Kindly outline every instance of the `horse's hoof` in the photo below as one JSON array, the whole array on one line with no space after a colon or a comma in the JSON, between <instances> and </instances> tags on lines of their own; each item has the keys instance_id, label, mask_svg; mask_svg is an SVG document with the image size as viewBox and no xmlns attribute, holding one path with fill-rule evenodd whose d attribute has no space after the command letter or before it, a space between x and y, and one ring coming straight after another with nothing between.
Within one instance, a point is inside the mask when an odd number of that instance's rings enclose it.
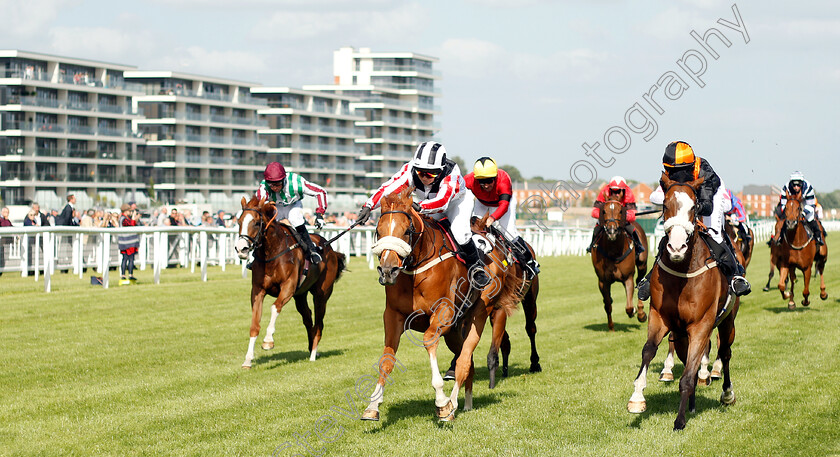
<instances>
[{"instance_id":1,"label":"horse's hoof","mask_svg":"<svg viewBox=\"0 0 840 457\"><path fill-rule=\"evenodd\" d=\"M271 342L263 342L261 346L263 350L270 350L274 348L274 343L273 341Z\"/></svg>"},{"instance_id":2,"label":"horse's hoof","mask_svg":"<svg viewBox=\"0 0 840 457\"><path fill-rule=\"evenodd\" d=\"M532 363L529 370L532 374L533 373L541 372L542 370L541 365L538 363Z\"/></svg>"},{"instance_id":3,"label":"horse's hoof","mask_svg":"<svg viewBox=\"0 0 840 457\"><path fill-rule=\"evenodd\" d=\"M638 322L643 323L647 321L647 316L645 312L643 311L639 311L637 315Z\"/></svg>"},{"instance_id":4,"label":"horse's hoof","mask_svg":"<svg viewBox=\"0 0 840 457\"><path fill-rule=\"evenodd\" d=\"M436 413L440 421L444 422L448 422L454 419L455 408L453 406L451 401L448 401L446 405L439 407L436 406Z\"/></svg>"},{"instance_id":5,"label":"horse's hoof","mask_svg":"<svg viewBox=\"0 0 840 457\"><path fill-rule=\"evenodd\" d=\"M628 318L633 318L635 314L635 308L629 308L631 309L626 309L626 312L628 316Z\"/></svg>"},{"instance_id":6,"label":"horse's hoof","mask_svg":"<svg viewBox=\"0 0 840 457\"><path fill-rule=\"evenodd\" d=\"M810 305L810 302L806 300L804 300L801 302L802 306L807 307Z\"/></svg>"},{"instance_id":7,"label":"horse's hoof","mask_svg":"<svg viewBox=\"0 0 840 457\"><path fill-rule=\"evenodd\" d=\"M241 368L244 369L249 370L252 368L250 367L252 366L243 364Z\"/></svg>"},{"instance_id":8,"label":"horse's hoof","mask_svg":"<svg viewBox=\"0 0 840 457\"><path fill-rule=\"evenodd\" d=\"M646 401L629 401L627 408L629 413L638 414L642 413L646 411Z\"/></svg>"},{"instance_id":9,"label":"horse's hoof","mask_svg":"<svg viewBox=\"0 0 840 457\"><path fill-rule=\"evenodd\" d=\"M367 421L379 421L379 416L380 414L378 410L376 410L366 409L360 418L360 420Z\"/></svg>"},{"instance_id":10,"label":"horse's hoof","mask_svg":"<svg viewBox=\"0 0 840 457\"><path fill-rule=\"evenodd\" d=\"M796 307L795 303L789 303L788 305L788 309L791 310L795 310L796 308Z\"/></svg>"},{"instance_id":11,"label":"horse's hoof","mask_svg":"<svg viewBox=\"0 0 840 457\"><path fill-rule=\"evenodd\" d=\"M822 300L826 300L828 298L828 294L824 291L823 290L820 294L821 301Z\"/></svg>"},{"instance_id":12,"label":"horse's hoof","mask_svg":"<svg viewBox=\"0 0 840 457\"><path fill-rule=\"evenodd\" d=\"M698 377L698 385L709 386L711 383L711 381L710 377L704 378L706 379Z\"/></svg>"},{"instance_id":13,"label":"horse's hoof","mask_svg":"<svg viewBox=\"0 0 840 457\"><path fill-rule=\"evenodd\" d=\"M453 370L449 370L444 374L443 379L445 381L453 381L456 379L455 376L455 371Z\"/></svg>"},{"instance_id":14,"label":"horse's hoof","mask_svg":"<svg viewBox=\"0 0 840 457\"><path fill-rule=\"evenodd\" d=\"M761 290L764 292L769 292L770 290L770 288L769 287L765 287Z\"/></svg>"},{"instance_id":15,"label":"horse's hoof","mask_svg":"<svg viewBox=\"0 0 840 457\"><path fill-rule=\"evenodd\" d=\"M508 376L508 367L503 367L502 372L502 376L503 378L507 378Z\"/></svg>"},{"instance_id":16,"label":"horse's hoof","mask_svg":"<svg viewBox=\"0 0 840 457\"><path fill-rule=\"evenodd\" d=\"M675 378L674 377L673 373L661 373L659 379L660 382L673 382Z\"/></svg>"},{"instance_id":17,"label":"horse's hoof","mask_svg":"<svg viewBox=\"0 0 840 457\"><path fill-rule=\"evenodd\" d=\"M726 406L730 406L736 403L736 397L733 390L729 390L731 391L724 391L721 396L720 399L722 405Z\"/></svg>"},{"instance_id":18,"label":"horse's hoof","mask_svg":"<svg viewBox=\"0 0 840 457\"><path fill-rule=\"evenodd\" d=\"M791 298L791 294L787 292L784 292L783 294L783 298L785 299L789 299Z\"/></svg>"},{"instance_id":19,"label":"horse's hoof","mask_svg":"<svg viewBox=\"0 0 840 457\"><path fill-rule=\"evenodd\" d=\"M717 380L722 378L722 374L720 371L716 370L712 370L710 374L710 378L714 380Z\"/></svg>"}]
</instances>

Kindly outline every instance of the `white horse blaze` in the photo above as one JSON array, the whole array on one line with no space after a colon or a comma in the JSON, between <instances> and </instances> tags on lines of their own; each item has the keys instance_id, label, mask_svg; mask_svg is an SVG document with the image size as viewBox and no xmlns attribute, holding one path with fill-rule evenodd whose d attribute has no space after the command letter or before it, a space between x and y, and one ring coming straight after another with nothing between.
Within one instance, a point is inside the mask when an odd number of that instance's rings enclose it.
<instances>
[{"instance_id":1,"label":"white horse blaze","mask_svg":"<svg viewBox=\"0 0 840 457\"><path fill-rule=\"evenodd\" d=\"M234 245L235 251L240 254L248 248L248 241L240 236L244 235L247 236L247 231L253 218L253 216L247 211L243 218L243 221L240 227L239 237L236 241Z\"/></svg>"},{"instance_id":2,"label":"white horse blaze","mask_svg":"<svg viewBox=\"0 0 840 457\"><path fill-rule=\"evenodd\" d=\"M664 224L664 228L668 236L668 246L672 252L678 252L682 250L686 244L688 239L692 234L695 227L689 217L689 213L694 203L687 193L678 191L674 194L677 201L677 214L669 218ZM677 257L682 258L679 254Z\"/></svg>"}]
</instances>

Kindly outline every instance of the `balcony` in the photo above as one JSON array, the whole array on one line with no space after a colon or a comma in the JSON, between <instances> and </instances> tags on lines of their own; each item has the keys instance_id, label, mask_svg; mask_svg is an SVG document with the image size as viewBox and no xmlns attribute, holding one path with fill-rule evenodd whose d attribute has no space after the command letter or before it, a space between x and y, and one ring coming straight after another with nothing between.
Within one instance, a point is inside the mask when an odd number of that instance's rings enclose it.
<instances>
[{"instance_id":1,"label":"balcony","mask_svg":"<svg viewBox=\"0 0 840 457\"><path fill-rule=\"evenodd\" d=\"M16 130L46 133L64 133L84 135L105 136L128 138L136 137L136 135L131 129L116 129L104 127L97 128L89 126L53 124L55 123L8 122L5 127L6 130Z\"/></svg>"}]
</instances>

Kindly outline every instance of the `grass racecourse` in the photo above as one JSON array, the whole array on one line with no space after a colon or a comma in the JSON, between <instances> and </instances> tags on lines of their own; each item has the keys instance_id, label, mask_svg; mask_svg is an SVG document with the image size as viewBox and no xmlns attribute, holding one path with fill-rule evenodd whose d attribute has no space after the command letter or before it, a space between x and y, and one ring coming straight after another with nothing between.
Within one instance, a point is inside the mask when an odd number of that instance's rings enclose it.
<instances>
[{"instance_id":1,"label":"grass racecourse","mask_svg":"<svg viewBox=\"0 0 840 457\"><path fill-rule=\"evenodd\" d=\"M140 285L105 290L65 273L54 276L52 293L43 293L43 283L8 273L0 276L0 455L112 455L269 456L286 441L306 440L309 446L277 451L277 455L378 456L672 456L816 456L840 454L840 234L829 235L828 301L819 301L817 287L812 287L812 306L789 311L777 291L762 293L768 270L768 247L759 243L748 274L755 290L741 304L731 370L738 403L726 408L719 405L720 381L697 389L697 413L688 415L688 427L680 433L671 431L679 403L678 384L656 382L667 348L663 342L648 376L648 412L637 416L626 413L648 325L626 318L618 284L614 286L616 332L610 334L589 257L544 257L537 334L543 373L528 374L529 348L521 312L507 321L513 345L510 376L488 391L485 360L490 332L486 332L476 353L477 375L474 410L458 413L454 423L440 424L433 415L433 397L427 353L404 337L397 357L407 370L396 371L386 391L381 422L363 422L336 413L366 406L353 395L357 380L368 380L382 351L384 291L364 262L354 258L328 306L325 332L318 361L309 363L304 330L292 304L278 318L275 350L259 351L252 370L240 369L247 346L250 315L248 279L242 279L237 268L211 268L207 284L186 269L165 270L160 285L152 285L152 270L139 272ZM443 348L441 366L445 368L449 355Z\"/></svg>"}]
</instances>

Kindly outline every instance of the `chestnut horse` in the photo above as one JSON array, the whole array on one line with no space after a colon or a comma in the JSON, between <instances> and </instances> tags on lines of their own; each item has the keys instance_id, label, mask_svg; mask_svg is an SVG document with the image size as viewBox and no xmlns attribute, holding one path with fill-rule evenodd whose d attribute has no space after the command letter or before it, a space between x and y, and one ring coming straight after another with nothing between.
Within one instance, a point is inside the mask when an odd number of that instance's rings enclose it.
<instances>
[{"instance_id":1,"label":"chestnut horse","mask_svg":"<svg viewBox=\"0 0 840 457\"><path fill-rule=\"evenodd\" d=\"M650 277L651 291L647 340L642 351L642 363L634 384L635 388L627 407L632 414L646 411L646 402L643 394L649 366L661 341L668 332L673 332L676 353L686 366L680 381L680 406L674 425L676 431L686 426L685 409L695 411L695 395L700 362L708 347L712 330L718 326L720 338L719 356L721 360L724 379L720 401L726 406L735 403L735 395L731 384L729 365L735 333L734 321L739 303L737 296L732 303L727 281L714 262L708 263L712 253L701 237L696 211L697 191L704 178L685 183L673 181L663 172L660 182L665 193L664 206L664 224L666 235L666 250L654 266Z\"/></svg>"},{"instance_id":2,"label":"chestnut horse","mask_svg":"<svg viewBox=\"0 0 840 457\"><path fill-rule=\"evenodd\" d=\"M784 213L785 217L781 242L775 251L771 250L774 254L774 261L780 272L780 281L778 287L783 299L788 299L788 309L795 310L794 291L795 282L791 281L790 293L786 291L786 281L789 273L796 269L803 271L803 299L801 303L804 307L809 305L811 270L815 264L820 277L820 298L824 300L828 297L823 274L827 257L827 246L818 246L812 233L808 230L802 213L802 203L800 199L788 194Z\"/></svg>"},{"instance_id":3,"label":"chestnut horse","mask_svg":"<svg viewBox=\"0 0 840 457\"><path fill-rule=\"evenodd\" d=\"M377 240L371 250L379 259L379 283L385 286L386 300L384 315L385 343L379 366L380 377L361 420L379 420L379 405L383 402L385 384L393 369L401 335L406 330L411 329L422 333L422 341L417 342L411 333L408 338L426 349L429 356L437 417L442 421L453 420L461 385L465 387L464 410L472 409L472 385L474 376L473 351L478 343L488 316L497 308L511 314L520 300L521 282L505 264L491 261L484 267L492 281L484 288L476 287L466 267L454 257L455 246L448 242L439 224L430 218L422 216L412 208L412 187L389 195L381 200L381 215L377 227ZM444 336L450 349L460 348L455 373L455 384L448 398L443 391L444 382L438 366L437 351L440 336ZM494 247L491 258L504 259L504 255L498 247ZM466 334L465 338L452 328L462 326Z\"/></svg>"},{"instance_id":4,"label":"chestnut horse","mask_svg":"<svg viewBox=\"0 0 840 457\"><path fill-rule=\"evenodd\" d=\"M608 199L600 210L599 223L604 229L603 235L596 242L595 248L591 252L591 258L598 280L598 285L603 298L604 308L607 315L609 331L614 331L614 323L611 315L612 311L611 285L615 282L623 282L626 294L626 304L625 311L630 318L637 313L638 322L645 322L647 318L644 309L644 304L641 300L637 300L636 309L633 305L633 300L635 285L647 274L647 238L644 231L638 223L632 222L645 249L636 259L635 253L637 249L631 238L624 229L626 222L626 210L620 202ZM634 275L637 271L636 281L634 285Z\"/></svg>"},{"instance_id":5,"label":"chestnut horse","mask_svg":"<svg viewBox=\"0 0 840 457\"><path fill-rule=\"evenodd\" d=\"M345 257L324 243L324 239L317 235L311 235L312 239L323 248L323 260L317 265L312 265L303 279L305 259L295 230L288 225L275 222L275 204L252 197L249 202L242 198L242 212L239 218L239 237L234 246L240 259L247 259L249 253L253 253L254 261L252 265L251 298L252 317L248 349L242 368L249 369L254 358L255 343L260 331L263 303L266 294L277 298L271 310L271 319L261 348L268 350L274 347L273 335L277 316L287 302L293 298L307 332L310 361L315 361L323 329L323 322L327 302L333 291L333 287L345 268ZM314 324L312 318L312 313L307 303L307 293L312 294L315 314Z\"/></svg>"}]
</instances>

